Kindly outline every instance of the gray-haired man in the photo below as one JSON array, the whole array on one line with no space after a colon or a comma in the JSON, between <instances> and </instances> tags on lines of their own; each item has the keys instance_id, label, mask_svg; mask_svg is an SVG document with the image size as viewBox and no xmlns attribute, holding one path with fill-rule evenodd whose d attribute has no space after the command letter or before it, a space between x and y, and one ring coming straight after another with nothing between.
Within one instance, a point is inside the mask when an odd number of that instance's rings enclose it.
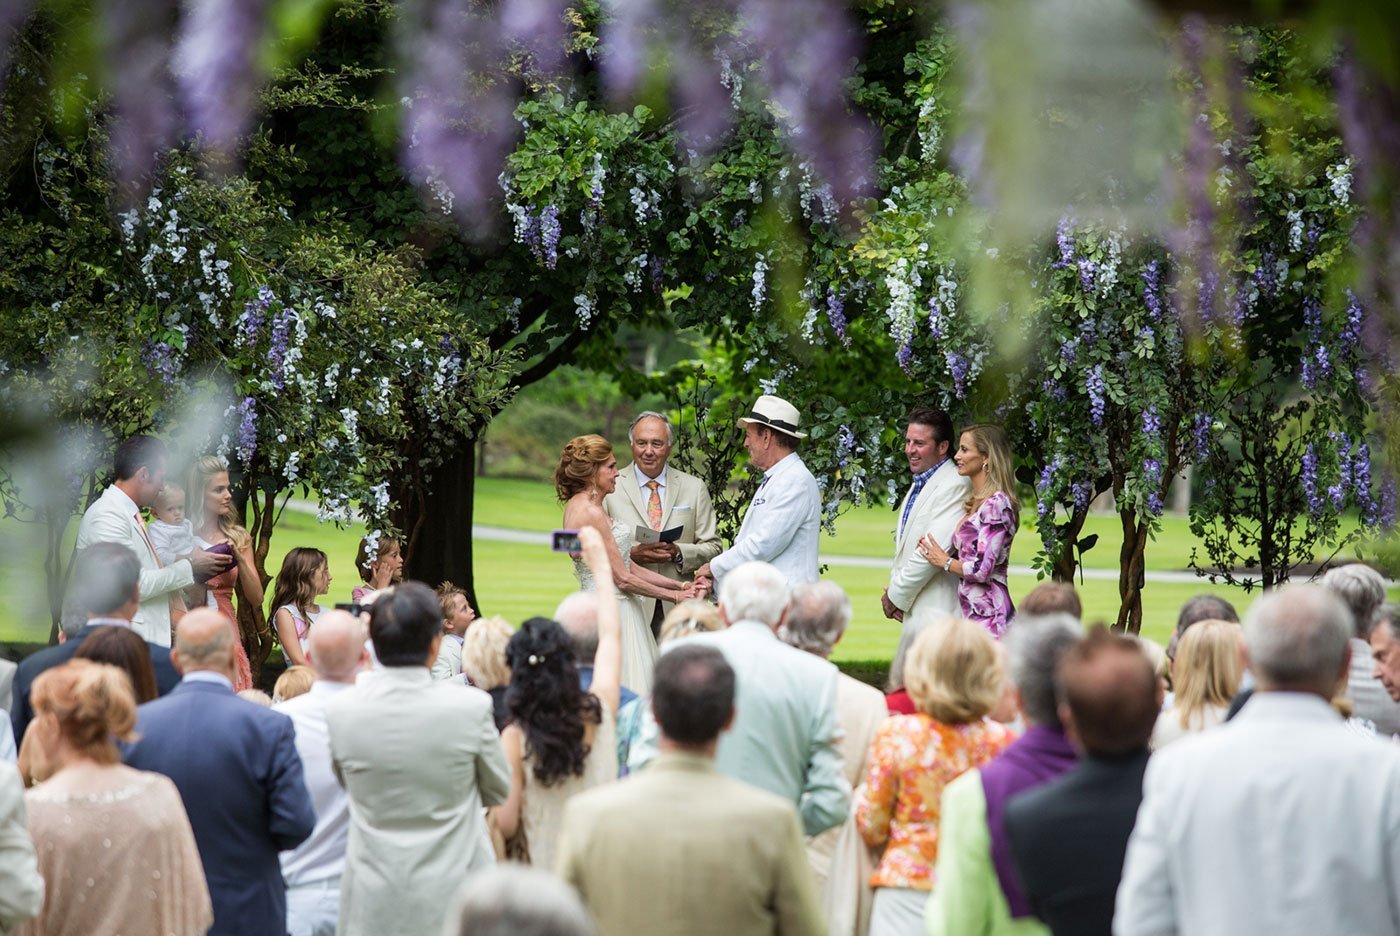
<instances>
[{"instance_id":1,"label":"gray-haired man","mask_svg":"<svg viewBox=\"0 0 1400 936\"><path fill-rule=\"evenodd\" d=\"M639 414L630 424L628 435L635 462L620 471L615 491L604 499L604 507L610 517L633 527L640 526L659 531L681 527L679 536L674 543L637 544L631 551L632 561L679 582L688 580L695 570L719 554L723 547L716 531L716 521L710 495L700 479L667 464L674 444L674 431L666 415L650 411ZM670 603L644 598L643 609L655 632Z\"/></svg>"}]
</instances>

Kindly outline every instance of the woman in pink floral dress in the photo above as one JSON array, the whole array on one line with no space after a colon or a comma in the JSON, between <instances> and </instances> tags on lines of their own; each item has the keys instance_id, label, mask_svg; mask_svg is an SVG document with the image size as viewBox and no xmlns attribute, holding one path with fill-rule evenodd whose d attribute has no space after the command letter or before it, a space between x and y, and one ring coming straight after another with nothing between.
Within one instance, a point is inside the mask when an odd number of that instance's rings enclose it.
<instances>
[{"instance_id":1,"label":"woman in pink floral dress","mask_svg":"<svg viewBox=\"0 0 1400 936\"><path fill-rule=\"evenodd\" d=\"M934 566L959 577L959 600L962 616L982 624L993 637L1002 638L1015 611L1007 584L1009 554L1020 519L1008 436L1000 426L975 425L963 430L954 460L959 474L972 480L972 491L964 503L966 512L946 550L928 533L919 543L920 554Z\"/></svg>"},{"instance_id":2,"label":"woman in pink floral dress","mask_svg":"<svg viewBox=\"0 0 1400 936\"><path fill-rule=\"evenodd\" d=\"M979 623L953 618L944 625L925 628L912 643L906 656L905 681L918 713L892 716L881 724L872 743L865 782L853 801L856 826L868 846L885 848L870 882L875 887L869 936L892 936L924 932L922 917L934 880L940 833L940 804L944 789L955 778L990 761L1015 739L1004 725L986 718L1001 694L1003 671L996 645Z\"/></svg>"}]
</instances>

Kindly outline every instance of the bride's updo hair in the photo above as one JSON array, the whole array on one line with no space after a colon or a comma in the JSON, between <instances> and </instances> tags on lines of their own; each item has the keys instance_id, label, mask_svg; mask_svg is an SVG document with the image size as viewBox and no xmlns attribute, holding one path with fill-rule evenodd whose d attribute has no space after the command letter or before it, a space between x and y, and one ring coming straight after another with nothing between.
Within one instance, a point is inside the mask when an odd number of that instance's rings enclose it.
<instances>
[{"instance_id":1,"label":"bride's updo hair","mask_svg":"<svg viewBox=\"0 0 1400 936\"><path fill-rule=\"evenodd\" d=\"M596 433L572 438L563 448L555 474L556 491L561 502L590 487L593 483L599 468L613 458L612 445Z\"/></svg>"},{"instance_id":2,"label":"bride's updo hair","mask_svg":"<svg viewBox=\"0 0 1400 936\"><path fill-rule=\"evenodd\" d=\"M100 763L115 764L121 760L114 740L133 741L136 722L136 705L130 680L126 673L114 666L78 658L44 672L35 680L32 690L32 703L36 718L50 712L57 717L61 733L72 746L84 755Z\"/></svg>"}]
</instances>

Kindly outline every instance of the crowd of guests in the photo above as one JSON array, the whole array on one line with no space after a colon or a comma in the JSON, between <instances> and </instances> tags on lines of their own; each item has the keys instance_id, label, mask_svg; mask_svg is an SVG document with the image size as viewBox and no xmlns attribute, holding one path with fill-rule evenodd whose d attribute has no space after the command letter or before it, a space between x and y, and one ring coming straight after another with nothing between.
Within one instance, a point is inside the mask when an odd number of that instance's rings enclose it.
<instances>
[{"instance_id":1,"label":"crowd of guests","mask_svg":"<svg viewBox=\"0 0 1400 936\"><path fill-rule=\"evenodd\" d=\"M842 673L828 660L855 614L845 592L827 580L792 583L776 565L752 560L724 570L714 604L682 585L654 608L657 654L645 680L629 686L623 637L646 613L625 617L615 567L631 558L611 529L581 524L578 560L588 587L520 626L477 616L460 588L404 582L397 542L365 544L352 611L320 607L331 586L324 553L292 549L274 586L270 615L288 664L269 697L249 698L247 659L229 601L262 599L245 590L242 530L228 514L226 473L197 465L189 488L200 508L183 541L181 500L161 478L163 451L119 452L118 475L134 482L106 513L161 502L163 528L107 525L76 552L63 642L24 659L15 675L12 708L18 770L0 768L0 929L26 933L476 934L1079 934L1400 932L1400 636L1381 575L1358 563L1256 600L1243 623L1226 600L1204 595L1183 605L1169 646L1083 626L1080 599L1068 583L1040 585L1013 609L992 557L1004 550L1001 447L965 436L958 456L985 545L958 549L967 565L923 542L924 563L959 575L976 615L900 614L904 633L885 693ZM175 622L169 647L149 637L152 621ZM171 587L152 602L151 577Z\"/></svg>"}]
</instances>

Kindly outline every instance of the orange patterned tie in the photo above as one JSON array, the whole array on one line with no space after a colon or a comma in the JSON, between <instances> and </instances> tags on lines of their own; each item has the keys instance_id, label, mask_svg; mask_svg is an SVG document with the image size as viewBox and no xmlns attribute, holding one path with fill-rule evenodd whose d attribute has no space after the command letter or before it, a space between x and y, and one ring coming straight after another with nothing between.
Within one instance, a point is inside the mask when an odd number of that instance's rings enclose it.
<instances>
[{"instance_id":1,"label":"orange patterned tie","mask_svg":"<svg viewBox=\"0 0 1400 936\"><path fill-rule=\"evenodd\" d=\"M647 507L648 522L653 530L660 531L662 524L662 506L659 491L659 482L653 479L647 482L645 486L650 490L650 494Z\"/></svg>"}]
</instances>

